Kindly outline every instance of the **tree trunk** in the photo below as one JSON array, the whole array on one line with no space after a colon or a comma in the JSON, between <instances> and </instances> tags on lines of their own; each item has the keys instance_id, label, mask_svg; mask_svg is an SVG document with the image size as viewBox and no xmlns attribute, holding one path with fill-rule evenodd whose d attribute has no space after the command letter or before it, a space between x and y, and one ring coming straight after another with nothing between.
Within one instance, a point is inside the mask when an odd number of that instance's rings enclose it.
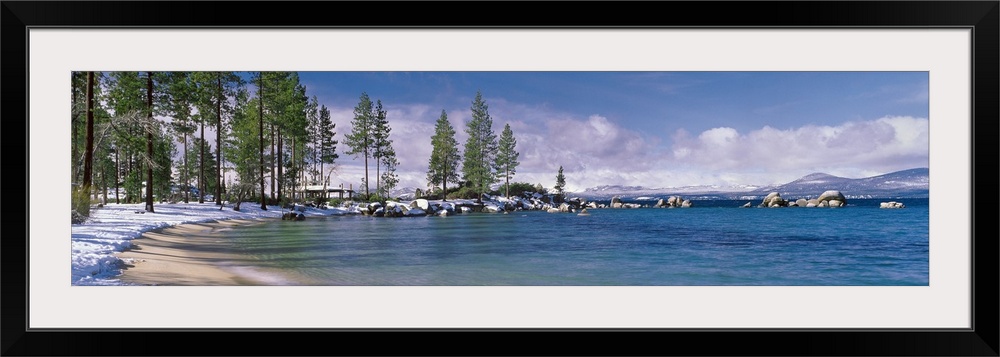
<instances>
[{"instance_id":1,"label":"tree trunk","mask_svg":"<svg viewBox=\"0 0 1000 357\"><path fill-rule=\"evenodd\" d=\"M276 159L275 154L275 127L272 122L270 125L271 134L270 132L270 147L271 151L270 160L270 168L269 172L270 180L270 191L271 197L275 197L275 163Z\"/></svg>"},{"instance_id":2,"label":"tree trunk","mask_svg":"<svg viewBox=\"0 0 1000 357\"><path fill-rule=\"evenodd\" d=\"M201 123L201 138L200 145L199 168L199 196L198 203L204 203L205 188L204 181L205 183L204 168L204 151L205 147L204 128L204 118L202 118Z\"/></svg>"},{"instance_id":3,"label":"tree trunk","mask_svg":"<svg viewBox=\"0 0 1000 357\"><path fill-rule=\"evenodd\" d=\"M72 110L77 108L78 99L77 96L77 86L75 78L71 78L71 83L72 87L71 94L72 107L71 112L71 124L72 136L71 157L72 163L71 168L72 182L79 182L79 171L80 173L79 162L80 153L78 148L79 142L79 130L76 123L78 120L78 116L72 114L78 114Z\"/></svg>"},{"instance_id":4,"label":"tree trunk","mask_svg":"<svg viewBox=\"0 0 1000 357\"><path fill-rule=\"evenodd\" d=\"M87 97L86 118L86 138L84 164L83 180L81 188L90 198L91 194L93 167L94 123L94 103L93 96L94 76L94 72L87 72L87 86L86 93Z\"/></svg>"},{"instance_id":5,"label":"tree trunk","mask_svg":"<svg viewBox=\"0 0 1000 357\"><path fill-rule=\"evenodd\" d=\"M443 162L443 171L444 173L442 183L442 190L443 188L442 199L444 201L446 201L447 191L447 184L448 174L447 170L448 166L448 162L449 158L448 159L447 154Z\"/></svg>"},{"instance_id":6,"label":"tree trunk","mask_svg":"<svg viewBox=\"0 0 1000 357\"><path fill-rule=\"evenodd\" d=\"M119 154L120 148L115 148L115 160L116 166L114 183L116 191L115 194L116 204L120 204L119 193L119 189L118 180L119 182L120 169Z\"/></svg>"},{"instance_id":7,"label":"tree trunk","mask_svg":"<svg viewBox=\"0 0 1000 357\"><path fill-rule=\"evenodd\" d=\"M221 166L222 168L222 150L221 143L222 145L221 136L222 127L221 116L221 102L223 93L221 79L221 73L217 79L217 85L218 93L216 103L216 117L217 121L216 132L217 155L216 190L215 200L217 205L222 205L222 184L223 180Z\"/></svg>"},{"instance_id":8,"label":"tree trunk","mask_svg":"<svg viewBox=\"0 0 1000 357\"><path fill-rule=\"evenodd\" d=\"M283 173L283 157L282 153L283 145L283 139L281 135L281 128L277 126L276 142L277 140L277 153L274 157L276 161L277 171L276 179L277 181L277 194L276 196L279 202L281 202L283 195L283 188L285 185Z\"/></svg>"},{"instance_id":9,"label":"tree trunk","mask_svg":"<svg viewBox=\"0 0 1000 357\"><path fill-rule=\"evenodd\" d=\"M368 156L366 151L365 158L365 168L366 166L365 175L365 184L366 200L370 200L371 197L370 194L369 188L370 184L368 172L367 168L368 166Z\"/></svg>"},{"instance_id":10,"label":"tree trunk","mask_svg":"<svg viewBox=\"0 0 1000 357\"><path fill-rule=\"evenodd\" d=\"M506 174L505 179L506 177L505 190L505 194L506 198L510 199L509 190L509 182L510 176L509 169L504 173Z\"/></svg>"},{"instance_id":11,"label":"tree trunk","mask_svg":"<svg viewBox=\"0 0 1000 357\"><path fill-rule=\"evenodd\" d=\"M375 157L376 167L376 193L381 197L383 196L380 188L381 178L380 173L381 159L377 156Z\"/></svg>"},{"instance_id":12,"label":"tree trunk","mask_svg":"<svg viewBox=\"0 0 1000 357\"><path fill-rule=\"evenodd\" d=\"M147 72L147 131L147 151L148 161L147 166L146 201L145 209L147 212L154 213L153 198L153 133L153 85L152 72Z\"/></svg>"},{"instance_id":13,"label":"tree trunk","mask_svg":"<svg viewBox=\"0 0 1000 357\"><path fill-rule=\"evenodd\" d=\"M189 203L190 184L189 183L189 168L187 158L187 138L188 136L186 132L183 137L183 152L184 150L183 159L183 166L182 175L184 183L184 203Z\"/></svg>"},{"instance_id":14,"label":"tree trunk","mask_svg":"<svg viewBox=\"0 0 1000 357\"><path fill-rule=\"evenodd\" d=\"M263 118L263 93L264 89L263 72L260 72L260 85L258 89L259 101L259 138L260 144L259 148L260 152L260 184L261 206L261 210L267 210L265 197L264 172L265 167L264 160Z\"/></svg>"},{"instance_id":15,"label":"tree trunk","mask_svg":"<svg viewBox=\"0 0 1000 357\"><path fill-rule=\"evenodd\" d=\"M102 183L102 191L103 197L102 204L107 204L107 187L108 189L107 180L107 167L104 166L106 165L102 165L101 173Z\"/></svg>"}]
</instances>

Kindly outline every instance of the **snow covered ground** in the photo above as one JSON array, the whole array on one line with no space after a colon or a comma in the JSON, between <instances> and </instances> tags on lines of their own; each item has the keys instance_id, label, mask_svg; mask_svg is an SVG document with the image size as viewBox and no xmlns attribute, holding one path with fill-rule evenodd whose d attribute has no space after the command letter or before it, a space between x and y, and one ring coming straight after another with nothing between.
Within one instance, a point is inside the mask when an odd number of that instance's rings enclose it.
<instances>
[{"instance_id":1,"label":"snow covered ground","mask_svg":"<svg viewBox=\"0 0 1000 357\"><path fill-rule=\"evenodd\" d=\"M262 210L258 204L248 202L241 205L241 211L234 211L229 203L221 210L213 203L207 202L202 204L194 203L158 204L154 206L154 213L145 212L143 204L110 204L100 208L93 208L88 219L81 224L72 224L72 285L120 285L116 277L122 273L122 263L114 254L130 247L133 240L139 237L145 232L186 223L195 223L233 219L252 219L269 218L280 219L283 210L277 206L268 206L268 210ZM304 216L320 216L354 214L359 213L355 207L322 209L305 207Z\"/></svg>"}]
</instances>

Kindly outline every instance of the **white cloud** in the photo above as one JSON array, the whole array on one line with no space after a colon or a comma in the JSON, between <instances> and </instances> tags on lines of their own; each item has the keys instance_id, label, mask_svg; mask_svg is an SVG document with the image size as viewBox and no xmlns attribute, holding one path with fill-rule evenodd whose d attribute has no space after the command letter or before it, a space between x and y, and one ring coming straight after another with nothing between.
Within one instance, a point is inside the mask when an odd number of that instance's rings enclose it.
<instances>
[{"instance_id":1,"label":"white cloud","mask_svg":"<svg viewBox=\"0 0 1000 357\"><path fill-rule=\"evenodd\" d=\"M807 126L784 130L766 127L742 134L731 128L716 128L705 131L694 137L684 131L679 131L673 136L672 161L679 166L704 169L708 172L731 172L738 173L769 172L780 180L797 177L815 171L852 177L858 177L874 173L879 174L901 169L928 166L928 120L923 118L901 117L885 117L876 120L844 123L837 126Z\"/></svg>"}]
</instances>

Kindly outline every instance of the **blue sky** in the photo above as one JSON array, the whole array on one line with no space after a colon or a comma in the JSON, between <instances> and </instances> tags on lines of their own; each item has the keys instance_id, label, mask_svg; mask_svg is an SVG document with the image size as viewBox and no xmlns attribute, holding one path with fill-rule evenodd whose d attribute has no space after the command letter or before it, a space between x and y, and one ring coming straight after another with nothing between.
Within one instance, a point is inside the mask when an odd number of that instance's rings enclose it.
<instances>
[{"instance_id":1,"label":"blue sky","mask_svg":"<svg viewBox=\"0 0 1000 357\"><path fill-rule=\"evenodd\" d=\"M298 72L309 94L331 109L339 139L350 130L351 113L362 92L383 103L388 112L394 146L399 155L401 186L423 187L435 119L445 110L462 144L473 98L481 90L498 135L509 122L517 139L521 163L513 180L553 186L558 167L563 165L569 190L613 184L665 187L783 183L817 171L848 177L865 177L910 168L928 166L928 72L613 72ZM357 185L362 174L363 161L341 153L334 179Z\"/></svg>"}]
</instances>

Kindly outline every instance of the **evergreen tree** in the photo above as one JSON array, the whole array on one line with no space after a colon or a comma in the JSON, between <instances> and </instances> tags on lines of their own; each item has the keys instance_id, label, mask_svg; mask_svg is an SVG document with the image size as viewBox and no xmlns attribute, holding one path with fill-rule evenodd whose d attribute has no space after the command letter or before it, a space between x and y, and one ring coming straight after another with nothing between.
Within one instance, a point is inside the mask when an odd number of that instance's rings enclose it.
<instances>
[{"instance_id":1,"label":"evergreen tree","mask_svg":"<svg viewBox=\"0 0 1000 357\"><path fill-rule=\"evenodd\" d=\"M176 183L171 180L172 174L172 162L177 153L175 142L167 134L165 125L162 125L158 122L153 122L153 131L156 132L153 144L153 158L154 164L152 168L153 172L153 177L152 184L147 186L147 191L152 191L154 196L159 197L161 202L172 194L172 186Z\"/></svg>"},{"instance_id":2,"label":"evergreen tree","mask_svg":"<svg viewBox=\"0 0 1000 357\"><path fill-rule=\"evenodd\" d=\"M264 110L265 76L265 72L258 72L256 78L258 85L257 91L258 103L258 136L260 143L259 147L260 179L259 185L260 187L260 197L261 209L266 211L267 209L266 205L265 184L264 171L265 173L264 149Z\"/></svg>"},{"instance_id":3,"label":"evergreen tree","mask_svg":"<svg viewBox=\"0 0 1000 357\"><path fill-rule=\"evenodd\" d=\"M497 139L492 127L492 120L488 112L488 106L482 98L481 92L477 92L471 108L472 116L466 127L466 132L469 136L464 146L463 176L464 180L469 182L473 191L477 193L477 202L481 202L482 194L489 191L491 184L495 182L495 175L493 171L494 157L497 150Z\"/></svg>"},{"instance_id":4,"label":"evergreen tree","mask_svg":"<svg viewBox=\"0 0 1000 357\"><path fill-rule=\"evenodd\" d=\"M395 166L399 164L395 157L395 152L392 146L392 140L389 138L391 130L387 120L386 112L383 108L381 100L377 100L375 105L372 110L371 134L372 138L372 153L376 163L376 176L378 180L376 183L376 193L381 197L386 197L389 190L394 186L397 181L394 172ZM392 187L386 188L381 185L386 182L388 178L392 183ZM381 167L386 167L386 175L381 174Z\"/></svg>"},{"instance_id":5,"label":"evergreen tree","mask_svg":"<svg viewBox=\"0 0 1000 357\"><path fill-rule=\"evenodd\" d=\"M235 106L232 118L229 123L230 128L226 143L223 147L226 160L233 164L238 178L238 184L245 189L249 187L256 186L261 179L261 170L264 166L259 162L262 142L259 138L259 111L256 102L245 89L240 88L235 94ZM260 193L264 192L262 187ZM256 195L251 193L251 197Z\"/></svg>"},{"instance_id":6,"label":"evergreen tree","mask_svg":"<svg viewBox=\"0 0 1000 357\"><path fill-rule=\"evenodd\" d=\"M391 145L390 141L388 146L384 148L380 160L385 169L380 176L381 184L380 188L381 192L378 194L382 197L388 197L389 191L393 189L399 181L395 171L399 163L396 157L395 152Z\"/></svg>"},{"instance_id":7,"label":"evergreen tree","mask_svg":"<svg viewBox=\"0 0 1000 357\"><path fill-rule=\"evenodd\" d=\"M146 128L146 146L147 144L146 156L150 162L146 166L147 173L146 178L146 190L145 209L147 212L154 213L153 192L154 180L153 182L155 165L154 154L154 133L158 124L153 117L154 109L154 85L153 72L146 72L147 91L146 92L146 114L147 120L145 124Z\"/></svg>"},{"instance_id":8,"label":"evergreen tree","mask_svg":"<svg viewBox=\"0 0 1000 357\"><path fill-rule=\"evenodd\" d=\"M335 130L336 124L332 122L330 111L324 104L319 109L318 124L319 135L318 137L317 150L319 158L321 179L325 188L329 185L327 172L325 164L330 164L332 169L335 162L339 157L336 151L336 147L339 142L334 139L336 132Z\"/></svg>"},{"instance_id":9,"label":"evergreen tree","mask_svg":"<svg viewBox=\"0 0 1000 357\"><path fill-rule=\"evenodd\" d=\"M83 180L80 176L83 163L85 140L79 138L85 135L86 130L87 92L88 83L87 72L73 72L71 75L71 163L71 182L77 184Z\"/></svg>"},{"instance_id":10,"label":"evergreen tree","mask_svg":"<svg viewBox=\"0 0 1000 357\"><path fill-rule=\"evenodd\" d=\"M183 189L183 201L188 204L190 197L190 189L191 173L196 171L192 170L188 158L188 148L189 136L195 132L197 128L191 105L195 102L195 94L190 72L166 72L162 74L164 91L163 95L158 96L160 113L172 117L171 124L172 131L178 136L182 143L182 155L181 166L177 169L181 175L179 179Z\"/></svg>"},{"instance_id":11,"label":"evergreen tree","mask_svg":"<svg viewBox=\"0 0 1000 357\"><path fill-rule=\"evenodd\" d=\"M557 194L563 194L566 182L565 181L565 177L563 173L563 168L564 167L560 166L556 178L555 190L557 191Z\"/></svg>"},{"instance_id":12,"label":"evergreen tree","mask_svg":"<svg viewBox=\"0 0 1000 357\"><path fill-rule=\"evenodd\" d=\"M319 105L317 97L315 95L310 98L306 108L307 124L307 142L306 153L310 166L309 172L311 179L308 184L313 185L320 184L320 177L323 177L320 173L319 166L320 161L319 154L319 145L321 133L319 121Z\"/></svg>"},{"instance_id":13,"label":"evergreen tree","mask_svg":"<svg viewBox=\"0 0 1000 357\"><path fill-rule=\"evenodd\" d=\"M278 72L279 90L278 97L275 104L276 110L275 123L276 152L275 157L277 168L277 200L283 200L289 188L297 187L299 173L304 165L305 154L304 145L307 140L307 110L309 99L306 93L306 87L301 83L297 72ZM295 200L295 190L291 189L291 199Z\"/></svg>"},{"instance_id":14,"label":"evergreen tree","mask_svg":"<svg viewBox=\"0 0 1000 357\"><path fill-rule=\"evenodd\" d=\"M204 181L204 186L214 188L215 201L216 205L222 205L222 189L223 185L222 164L222 151L223 138L226 127L224 119L232 117L235 109L233 104L237 93L244 85L244 81L234 72L194 72L191 77L197 92L196 106L199 113L199 123L201 124L202 144L199 148L199 167L207 166L203 161L211 159L205 157L205 150L211 151L204 139L204 128L206 124L215 126L216 137L215 142L215 171L206 168L199 170L199 178ZM212 180L205 177L209 174L213 175Z\"/></svg>"},{"instance_id":15,"label":"evergreen tree","mask_svg":"<svg viewBox=\"0 0 1000 357\"><path fill-rule=\"evenodd\" d=\"M92 171L94 151L94 110L95 112L94 95L95 81L94 72L87 72L86 103L86 142L85 146L83 178L81 190L89 196L91 191L92 179Z\"/></svg>"},{"instance_id":16,"label":"evergreen tree","mask_svg":"<svg viewBox=\"0 0 1000 357\"><path fill-rule=\"evenodd\" d=\"M427 174L427 179L431 187L433 187L440 182L442 192L442 198L446 200L448 182L459 183L458 168L459 154L457 141L455 137L456 132L448 120L446 112L442 110L441 114L435 125L435 133L432 139L432 153L429 161L429 168Z\"/></svg>"},{"instance_id":17,"label":"evergreen tree","mask_svg":"<svg viewBox=\"0 0 1000 357\"><path fill-rule=\"evenodd\" d=\"M108 77L106 102L112 114L112 121L117 123L112 132L124 180L123 185L127 203L139 203L143 193L141 169L148 160L144 160L145 142L144 138L146 117L146 100L145 96L146 82L140 72L111 72Z\"/></svg>"},{"instance_id":18,"label":"evergreen tree","mask_svg":"<svg viewBox=\"0 0 1000 357\"><path fill-rule=\"evenodd\" d=\"M370 196L368 168L368 161L371 156L373 146L372 119L373 105L367 93L362 93L360 97L358 105L354 108L354 117L351 122L352 126L351 132L345 136L345 144L349 147L345 154L352 155L356 158L363 155L365 162L365 174L364 181L365 195L366 199Z\"/></svg>"},{"instance_id":19,"label":"evergreen tree","mask_svg":"<svg viewBox=\"0 0 1000 357\"><path fill-rule=\"evenodd\" d=\"M197 167L190 165L185 176L195 178L199 192L199 202L203 202L203 197L207 194L216 192L217 184L214 179L199 175L202 171L212 172L216 171L218 166L212 152L212 148L204 139L196 138L192 140L192 146L198 148L203 146L207 148L207 153L204 153L199 150L190 150L187 155L188 162L195 162L202 160L202 164Z\"/></svg>"},{"instance_id":20,"label":"evergreen tree","mask_svg":"<svg viewBox=\"0 0 1000 357\"><path fill-rule=\"evenodd\" d=\"M504 128L499 139L499 148L495 160L495 168L499 178L505 180L504 191L506 197L510 198L510 179L516 174L516 168L519 164L518 160L519 154L515 149L516 142L509 124L505 124Z\"/></svg>"}]
</instances>

